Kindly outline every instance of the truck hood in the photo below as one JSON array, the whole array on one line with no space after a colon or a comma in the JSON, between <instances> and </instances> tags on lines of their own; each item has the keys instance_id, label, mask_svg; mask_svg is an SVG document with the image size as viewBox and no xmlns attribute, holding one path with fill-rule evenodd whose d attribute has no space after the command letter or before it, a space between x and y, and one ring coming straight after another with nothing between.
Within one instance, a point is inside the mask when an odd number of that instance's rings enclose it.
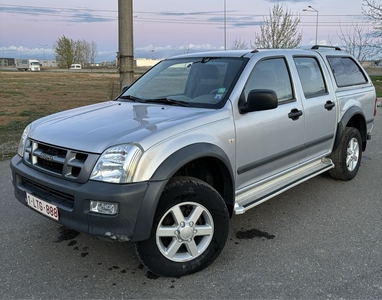
<instances>
[{"instance_id":1,"label":"truck hood","mask_svg":"<svg viewBox=\"0 0 382 300\"><path fill-rule=\"evenodd\" d=\"M186 129L185 122L192 119L199 118L203 115L209 114L215 110L207 109L175 106L154 104L147 104L127 102L109 101L66 111L48 116L33 122L29 137L35 140L60 147L67 148L94 153L101 153L107 148L114 145L125 143L134 142L138 143L147 136L174 126L178 123L182 123L182 129Z\"/></svg>"}]
</instances>

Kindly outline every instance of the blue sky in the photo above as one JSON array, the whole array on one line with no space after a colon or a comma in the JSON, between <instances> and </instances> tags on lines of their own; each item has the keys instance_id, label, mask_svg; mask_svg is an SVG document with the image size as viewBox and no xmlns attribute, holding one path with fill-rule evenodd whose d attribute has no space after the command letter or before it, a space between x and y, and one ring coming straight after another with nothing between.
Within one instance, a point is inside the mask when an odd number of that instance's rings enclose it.
<instances>
[{"instance_id":1,"label":"blue sky","mask_svg":"<svg viewBox=\"0 0 382 300\"><path fill-rule=\"evenodd\" d=\"M318 39L321 44L339 44L340 29L352 24L365 21L362 11L362 0L283 0L195 0L191 1L181 0L135 0L133 5L134 17L134 52L136 58L153 58L158 59L187 52L195 52L201 50L218 50L224 48L224 37L226 37L226 48L231 49L235 38L247 42L249 48L253 44L255 32L260 33L259 24L267 17L274 4L278 2L284 5L284 8L301 17L299 29L303 34L302 45L309 45L315 43L317 13L313 11L302 11L310 5L318 11ZM74 40L83 39L89 42L96 42L98 50L97 61L114 60L118 49L118 0L70 0L60 1L26 0L0 0L0 57L31 58L44 59L54 59L53 44L63 35ZM224 23L224 10L226 14L226 27ZM224 26L226 31L224 36Z\"/></svg>"}]
</instances>

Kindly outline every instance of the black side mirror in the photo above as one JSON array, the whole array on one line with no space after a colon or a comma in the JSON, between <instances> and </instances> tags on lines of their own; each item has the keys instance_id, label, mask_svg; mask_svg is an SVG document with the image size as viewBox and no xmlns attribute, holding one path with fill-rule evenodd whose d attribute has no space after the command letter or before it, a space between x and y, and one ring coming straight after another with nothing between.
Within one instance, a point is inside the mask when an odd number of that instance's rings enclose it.
<instances>
[{"instance_id":1,"label":"black side mirror","mask_svg":"<svg viewBox=\"0 0 382 300\"><path fill-rule=\"evenodd\" d=\"M274 109L278 107L278 100L276 92L274 90L264 89L254 89L256 90L251 90L248 95L246 102L241 104L240 108L240 112L242 113L246 113L256 111L260 111Z\"/></svg>"}]
</instances>

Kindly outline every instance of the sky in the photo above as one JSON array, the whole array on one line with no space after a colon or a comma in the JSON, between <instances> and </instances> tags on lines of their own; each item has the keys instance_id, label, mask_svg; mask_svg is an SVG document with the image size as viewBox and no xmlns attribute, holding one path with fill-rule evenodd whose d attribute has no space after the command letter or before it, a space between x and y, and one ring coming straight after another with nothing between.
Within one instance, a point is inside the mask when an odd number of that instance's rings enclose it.
<instances>
[{"instance_id":1,"label":"sky","mask_svg":"<svg viewBox=\"0 0 382 300\"><path fill-rule=\"evenodd\" d=\"M339 37L341 30L345 32L353 24L365 22L371 32L372 26L362 14L363 0L216 0L133 0L134 58L148 58L161 59L188 52L209 51L232 49L235 40L246 43L249 49L254 41L255 33L260 33L260 25L269 15L271 9L276 3L280 3L296 17L300 17L299 32L303 32L302 47L315 44L317 28L317 39L319 44L341 45ZM54 59L54 43L63 36L75 40L83 40L96 43L98 52L96 62L115 60L118 49L118 0L71 0L57 1L35 0L0 0L0 57Z\"/></svg>"}]
</instances>

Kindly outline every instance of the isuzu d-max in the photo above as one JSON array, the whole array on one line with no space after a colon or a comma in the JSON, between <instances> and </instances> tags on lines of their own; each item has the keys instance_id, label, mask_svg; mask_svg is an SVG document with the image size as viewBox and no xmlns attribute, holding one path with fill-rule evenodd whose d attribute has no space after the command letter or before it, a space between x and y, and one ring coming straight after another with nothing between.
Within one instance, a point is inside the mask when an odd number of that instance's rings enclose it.
<instances>
[{"instance_id":1,"label":"isuzu d-max","mask_svg":"<svg viewBox=\"0 0 382 300\"><path fill-rule=\"evenodd\" d=\"M143 75L114 100L53 114L32 122L23 132L17 155L11 160L12 178L16 198L25 206L71 229L101 238L134 242L141 262L158 275L179 277L203 269L216 259L223 249L229 232L229 220L235 214L241 214L271 198L323 172L328 172L333 178L349 180L356 176L367 142L370 138L376 111L376 93L370 78L356 59L340 49L315 46L311 49L229 51L187 54L163 60Z\"/></svg>"}]
</instances>

